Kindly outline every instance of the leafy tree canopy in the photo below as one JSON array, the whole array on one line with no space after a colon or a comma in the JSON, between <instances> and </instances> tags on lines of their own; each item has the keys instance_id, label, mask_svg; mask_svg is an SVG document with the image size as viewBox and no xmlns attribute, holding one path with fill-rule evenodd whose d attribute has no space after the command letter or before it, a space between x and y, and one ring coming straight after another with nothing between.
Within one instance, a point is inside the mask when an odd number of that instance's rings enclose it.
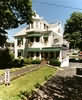
<instances>
[{"instance_id":1,"label":"leafy tree canopy","mask_svg":"<svg viewBox=\"0 0 82 100\"><path fill-rule=\"evenodd\" d=\"M8 29L7 30L11 28L15 28L19 26L21 24L25 23L26 22L27 23L32 22L32 13L33 15L32 8L32 1L30 0L0 0L0 46L3 46L4 42L5 44L6 38L4 34L8 33L4 30Z\"/></svg>"},{"instance_id":2,"label":"leafy tree canopy","mask_svg":"<svg viewBox=\"0 0 82 100\"><path fill-rule=\"evenodd\" d=\"M67 21L65 25L65 27L64 38L67 39L70 43L70 48L75 48L73 49L78 48L82 50L82 45L81 47L82 43L82 13L80 12L73 12L71 16Z\"/></svg>"}]
</instances>

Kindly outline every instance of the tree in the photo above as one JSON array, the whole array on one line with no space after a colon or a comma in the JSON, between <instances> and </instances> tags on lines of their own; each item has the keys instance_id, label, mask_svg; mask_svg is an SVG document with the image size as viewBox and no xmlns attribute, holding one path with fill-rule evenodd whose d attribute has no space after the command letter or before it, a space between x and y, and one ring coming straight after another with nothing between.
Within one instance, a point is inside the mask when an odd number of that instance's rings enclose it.
<instances>
[{"instance_id":1,"label":"tree","mask_svg":"<svg viewBox=\"0 0 82 100\"><path fill-rule=\"evenodd\" d=\"M65 27L64 38L68 40L70 43L70 48L75 48L73 49L78 48L82 50L82 45L81 47L82 39L82 13L78 12L73 12L71 16L67 21L65 25Z\"/></svg>"},{"instance_id":2,"label":"tree","mask_svg":"<svg viewBox=\"0 0 82 100\"><path fill-rule=\"evenodd\" d=\"M10 29L11 28L15 28L19 26L21 24L25 23L25 21L28 25L29 22L32 22L32 13L33 15L32 8L32 1L30 0L0 0L0 46L3 46L6 41L7 38L5 34L7 34L6 30Z\"/></svg>"}]
</instances>

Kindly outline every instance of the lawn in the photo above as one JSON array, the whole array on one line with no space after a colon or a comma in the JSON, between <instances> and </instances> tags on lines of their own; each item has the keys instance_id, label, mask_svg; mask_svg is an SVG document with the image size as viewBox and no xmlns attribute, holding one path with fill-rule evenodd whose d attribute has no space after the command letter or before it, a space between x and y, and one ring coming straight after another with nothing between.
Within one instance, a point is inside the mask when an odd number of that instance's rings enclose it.
<instances>
[{"instance_id":1,"label":"lawn","mask_svg":"<svg viewBox=\"0 0 82 100\"><path fill-rule=\"evenodd\" d=\"M49 66L46 66L42 67L35 71L28 73L25 75L13 81L12 81L10 86L1 85L0 88L0 100L20 100L19 97L16 96L21 92L19 91L27 91L25 90L30 91L34 89L34 85L37 83L40 83L41 84L45 82L45 77L47 77L51 75L54 75L56 72L56 68L48 67Z\"/></svg>"}]
</instances>

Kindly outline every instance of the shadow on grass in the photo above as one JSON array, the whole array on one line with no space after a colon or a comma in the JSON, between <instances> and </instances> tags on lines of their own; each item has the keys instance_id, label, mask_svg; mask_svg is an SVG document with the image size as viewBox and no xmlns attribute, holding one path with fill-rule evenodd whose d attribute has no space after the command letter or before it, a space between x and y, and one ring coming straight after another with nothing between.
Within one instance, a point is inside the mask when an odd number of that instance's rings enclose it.
<instances>
[{"instance_id":1,"label":"shadow on grass","mask_svg":"<svg viewBox=\"0 0 82 100\"><path fill-rule=\"evenodd\" d=\"M66 77L62 78L64 77L54 76L56 77L52 77L50 80L46 81L48 82L43 85L45 86L40 86L39 90L36 92L36 91L32 93L28 100L82 100L82 78L78 78L74 76L75 77Z\"/></svg>"}]
</instances>

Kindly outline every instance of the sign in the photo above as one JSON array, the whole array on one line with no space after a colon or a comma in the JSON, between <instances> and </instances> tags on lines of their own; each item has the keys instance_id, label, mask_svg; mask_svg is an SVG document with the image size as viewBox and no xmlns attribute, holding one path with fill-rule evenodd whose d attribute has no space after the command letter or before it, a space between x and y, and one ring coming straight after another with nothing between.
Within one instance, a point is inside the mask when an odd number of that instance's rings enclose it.
<instances>
[{"instance_id":1,"label":"sign","mask_svg":"<svg viewBox=\"0 0 82 100\"><path fill-rule=\"evenodd\" d=\"M7 69L5 71L5 85L9 85L10 83L10 71L11 70Z\"/></svg>"}]
</instances>

